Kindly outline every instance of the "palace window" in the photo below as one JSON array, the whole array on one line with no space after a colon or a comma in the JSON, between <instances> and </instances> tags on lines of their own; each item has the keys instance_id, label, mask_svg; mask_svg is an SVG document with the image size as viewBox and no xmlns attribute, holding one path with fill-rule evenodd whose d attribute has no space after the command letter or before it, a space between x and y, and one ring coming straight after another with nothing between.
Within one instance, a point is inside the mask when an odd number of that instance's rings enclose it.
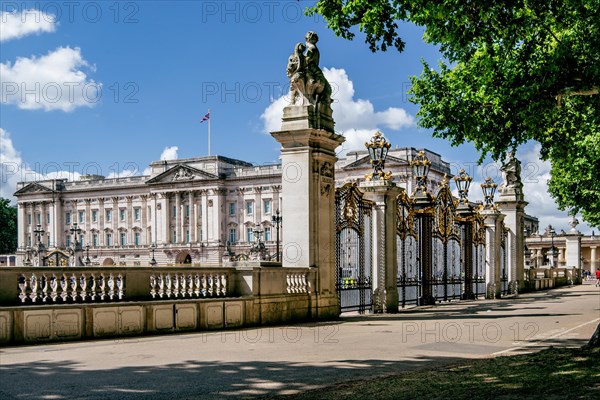
<instances>
[{"instance_id":1,"label":"palace window","mask_svg":"<svg viewBox=\"0 0 600 400\"><path fill-rule=\"evenodd\" d=\"M120 234L120 244L121 246L125 246L127 243L126 237L126 233L122 232Z\"/></svg>"},{"instance_id":2,"label":"palace window","mask_svg":"<svg viewBox=\"0 0 600 400\"><path fill-rule=\"evenodd\" d=\"M190 229L186 230L186 243L190 243L190 232L189 230Z\"/></svg>"},{"instance_id":3,"label":"palace window","mask_svg":"<svg viewBox=\"0 0 600 400\"><path fill-rule=\"evenodd\" d=\"M68 248L71 244L71 235L66 235L66 245Z\"/></svg>"},{"instance_id":4,"label":"palace window","mask_svg":"<svg viewBox=\"0 0 600 400\"><path fill-rule=\"evenodd\" d=\"M141 209L139 208L134 208L134 217L135 221L140 221L140 219Z\"/></svg>"},{"instance_id":5,"label":"palace window","mask_svg":"<svg viewBox=\"0 0 600 400\"><path fill-rule=\"evenodd\" d=\"M253 228L252 227L248 227L247 230L247 241L249 242L253 242L254 238L253 232Z\"/></svg>"},{"instance_id":6,"label":"palace window","mask_svg":"<svg viewBox=\"0 0 600 400\"><path fill-rule=\"evenodd\" d=\"M80 246L83 247L85 246L85 238L82 234L80 237Z\"/></svg>"},{"instance_id":7,"label":"palace window","mask_svg":"<svg viewBox=\"0 0 600 400\"><path fill-rule=\"evenodd\" d=\"M253 215L253 209L254 203L252 201L248 201L247 203L246 201L246 214L249 215Z\"/></svg>"},{"instance_id":8,"label":"palace window","mask_svg":"<svg viewBox=\"0 0 600 400\"><path fill-rule=\"evenodd\" d=\"M140 232L135 232L135 244L136 246L140 246L141 244L141 236Z\"/></svg>"},{"instance_id":9,"label":"palace window","mask_svg":"<svg viewBox=\"0 0 600 400\"><path fill-rule=\"evenodd\" d=\"M36 214L37 224L41 224L42 223L41 218L41 214L39 213Z\"/></svg>"},{"instance_id":10,"label":"palace window","mask_svg":"<svg viewBox=\"0 0 600 400\"><path fill-rule=\"evenodd\" d=\"M174 206L172 208L172 218L176 218L177 212L177 208L178 207Z\"/></svg>"},{"instance_id":11,"label":"palace window","mask_svg":"<svg viewBox=\"0 0 600 400\"><path fill-rule=\"evenodd\" d=\"M120 221L125 221L126 212L125 209L120 209L119 212Z\"/></svg>"},{"instance_id":12,"label":"palace window","mask_svg":"<svg viewBox=\"0 0 600 400\"><path fill-rule=\"evenodd\" d=\"M112 210L108 209L107 211L106 209L106 221L109 222L111 221L112 217Z\"/></svg>"},{"instance_id":13,"label":"palace window","mask_svg":"<svg viewBox=\"0 0 600 400\"><path fill-rule=\"evenodd\" d=\"M107 233L106 236L106 244L107 246L111 246L113 245L112 240L112 235L111 233Z\"/></svg>"},{"instance_id":14,"label":"palace window","mask_svg":"<svg viewBox=\"0 0 600 400\"><path fill-rule=\"evenodd\" d=\"M185 216L189 218L190 214L190 207L191 206L187 205L185 207Z\"/></svg>"},{"instance_id":15,"label":"palace window","mask_svg":"<svg viewBox=\"0 0 600 400\"><path fill-rule=\"evenodd\" d=\"M65 215L65 221L66 225L70 225L71 223L71 214L70 212L66 212ZM31 223L31 217L29 214L29 223Z\"/></svg>"},{"instance_id":16,"label":"palace window","mask_svg":"<svg viewBox=\"0 0 600 400\"><path fill-rule=\"evenodd\" d=\"M98 245L98 236L97 234L93 234L92 237L92 245L95 247L99 246Z\"/></svg>"},{"instance_id":17,"label":"palace window","mask_svg":"<svg viewBox=\"0 0 600 400\"><path fill-rule=\"evenodd\" d=\"M32 246L32 240L31 235L28 235L27 238L28 246Z\"/></svg>"},{"instance_id":18,"label":"palace window","mask_svg":"<svg viewBox=\"0 0 600 400\"><path fill-rule=\"evenodd\" d=\"M270 214L271 212L271 200L269 199L265 200L264 201L264 213L266 214Z\"/></svg>"},{"instance_id":19,"label":"palace window","mask_svg":"<svg viewBox=\"0 0 600 400\"><path fill-rule=\"evenodd\" d=\"M96 223L98 218L98 214L97 210L93 210L92 213L92 222Z\"/></svg>"},{"instance_id":20,"label":"palace window","mask_svg":"<svg viewBox=\"0 0 600 400\"><path fill-rule=\"evenodd\" d=\"M236 243L237 239L236 229L234 228L230 228L229 233L229 240L231 244L232 244Z\"/></svg>"},{"instance_id":21,"label":"palace window","mask_svg":"<svg viewBox=\"0 0 600 400\"><path fill-rule=\"evenodd\" d=\"M79 219L79 223L84 223L85 221L85 215L84 211L79 211L78 213Z\"/></svg>"},{"instance_id":22,"label":"palace window","mask_svg":"<svg viewBox=\"0 0 600 400\"><path fill-rule=\"evenodd\" d=\"M175 230L173 230L173 238L172 243L176 243L177 241L177 234Z\"/></svg>"},{"instance_id":23,"label":"palace window","mask_svg":"<svg viewBox=\"0 0 600 400\"><path fill-rule=\"evenodd\" d=\"M49 224L50 224L50 215L49 211L46 215L46 223Z\"/></svg>"},{"instance_id":24,"label":"palace window","mask_svg":"<svg viewBox=\"0 0 600 400\"><path fill-rule=\"evenodd\" d=\"M230 204L229 202L229 214L230 216L234 216L236 213L236 204L235 202L231 202Z\"/></svg>"},{"instance_id":25,"label":"palace window","mask_svg":"<svg viewBox=\"0 0 600 400\"><path fill-rule=\"evenodd\" d=\"M264 231L265 239L265 241L271 241L271 229L270 227L266 227Z\"/></svg>"}]
</instances>

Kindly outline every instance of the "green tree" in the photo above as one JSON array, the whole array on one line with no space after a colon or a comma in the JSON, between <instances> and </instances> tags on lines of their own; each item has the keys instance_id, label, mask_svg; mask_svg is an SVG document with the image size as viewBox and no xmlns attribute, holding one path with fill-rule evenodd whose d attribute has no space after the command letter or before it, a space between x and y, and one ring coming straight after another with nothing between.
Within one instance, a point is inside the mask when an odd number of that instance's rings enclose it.
<instances>
[{"instance_id":1,"label":"green tree","mask_svg":"<svg viewBox=\"0 0 600 400\"><path fill-rule=\"evenodd\" d=\"M436 70L426 63L420 76L412 78L411 101L421 106L418 114L420 126L432 129L435 137L446 138L456 145L469 141L480 151L480 161L488 154L497 160L503 158L507 152L532 139L541 143L541 156L552 164L549 190L560 208L582 213L584 219L593 226L600 226L600 21L600 2L596 0L498 0L442 0L438 1L378 0L320 0L307 12L321 14L335 34L352 40L357 29L365 34L367 43L372 51L385 50L391 47L403 52L405 44L399 34L398 21L409 21L425 27L424 41L439 45L444 59Z\"/></svg>"},{"instance_id":2,"label":"green tree","mask_svg":"<svg viewBox=\"0 0 600 400\"><path fill-rule=\"evenodd\" d=\"M7 254L15 252L17 248L17 208L10 205L10 200L0 197L0 254Z\"/></svg>"}]
</instances>

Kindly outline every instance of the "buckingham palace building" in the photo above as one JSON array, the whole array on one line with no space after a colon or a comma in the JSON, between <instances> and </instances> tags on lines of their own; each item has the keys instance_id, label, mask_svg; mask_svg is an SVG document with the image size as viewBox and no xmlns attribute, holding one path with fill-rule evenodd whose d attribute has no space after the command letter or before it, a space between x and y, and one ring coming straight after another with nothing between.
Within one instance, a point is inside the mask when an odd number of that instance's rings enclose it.
<instances>
[{"instance_id":1,"label":"buckingham palace building","mask_svg":"<svg viewBox=\"0 0 600 400\"><path fill-rule=\"evenodd\" d=\"M155 161L150 164L151 175L109 178L98 175L83 175L76 181L57 179L18 183L15 195L18 203L18 265L162 265L216 265L221 263L224 253L245 254L260 239L274 260L281 237L277 238L277 215L282 224L295 224L279 212L282 202L281 191L282 179L294 179L284 175L281 164L258 165L222 156L207 156L194 158ZM353 151L339 158L335 166L336 185L341 187L345 182L362 180L372 169L367 151ZM391 171L397 184L412 194L414 183L410 162L419 152L414 148L391 148L386 161L386 170ZM450 175L450 166L438 154L425 150L427 158L432 162L429 178L430 189L435 188L445 175Z\"/></svg>"}]
</instances>

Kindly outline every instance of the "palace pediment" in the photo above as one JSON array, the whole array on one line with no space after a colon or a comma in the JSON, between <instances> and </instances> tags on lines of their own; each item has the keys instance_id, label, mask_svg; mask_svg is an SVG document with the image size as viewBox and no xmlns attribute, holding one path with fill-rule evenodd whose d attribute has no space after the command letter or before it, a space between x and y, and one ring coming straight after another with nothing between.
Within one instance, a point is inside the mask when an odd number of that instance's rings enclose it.
<instances>
[{"instance_id":1,"label":"palace pediment","mask_svg":"<svg viewBox=\"0 0 600 400\"><path fill-rule=\"evenodd\" d=\"M20 189L14 193L15 196L20 195L26 194L43 193L52 193L52 189L49 188L36 182L32 182Z\"/></svg>"},{"instance_id":2,"label":"palace pediment","mask_svg":"<svg viewBox=\"0 0 600 400\"><path fill-rule=\"evenodd\" d=\"M206 180L218 179L218 176L184 164L178 164L145 182L151 184L173 183Z\"/></svg>"}]
</instances>

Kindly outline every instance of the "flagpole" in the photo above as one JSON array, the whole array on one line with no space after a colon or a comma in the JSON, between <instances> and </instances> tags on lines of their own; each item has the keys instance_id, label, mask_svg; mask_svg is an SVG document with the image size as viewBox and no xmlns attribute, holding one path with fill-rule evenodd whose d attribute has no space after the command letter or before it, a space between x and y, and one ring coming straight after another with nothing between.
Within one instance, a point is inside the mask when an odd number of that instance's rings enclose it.
<instances>
[{"instance_id":1,"label":"flagpole","mask_svg":"<svg viewBox=\"0 0 600 400\"><path fill-rule=\"evenodd\" d=\"M208 117L208 156L212 155L211 154L210 134L210 126L211 122L210 115L210 107L208 110L209 119Z\"/></svg>"}]
</instances>

